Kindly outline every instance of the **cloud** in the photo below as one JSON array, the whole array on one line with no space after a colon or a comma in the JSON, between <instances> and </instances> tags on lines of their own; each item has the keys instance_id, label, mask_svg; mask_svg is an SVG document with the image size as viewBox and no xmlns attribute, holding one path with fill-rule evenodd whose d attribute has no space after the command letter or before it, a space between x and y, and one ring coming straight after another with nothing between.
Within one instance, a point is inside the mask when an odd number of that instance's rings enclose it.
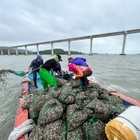
<instances>
[{"instance_id":1,"label":"cloud","mask_svg":"<svg viewBox=\"0 0 140 140\"><path fill-rule=\"evenodd\" d=\"M1 2L0 9L0 46L10 46L41 42L69 38L91 35L112 32L127 30L135 29L139 29L140 18L139 14L140 10L140 1L138 0L129 1L125 0L112 0L114 1L106 0L87 0L89 1L81 0L72 0L68 1L62 0L54 0L53 2L50 0L23 0L25 1L17 0L5 0ZM122 36L117 36L115 37L111 37L96 39L94 39L93 44L93 53L121 53L122 47ZM139 40L140 34L136 34L132 35L128 35L126 42L126 53L139 53L140 51L139 45L140 41ZM71 49L77 50L88 53L89 51L89 43L88 39L83 41L76 41L71 43ZM67 43L58 44L54 44L55 47L61 47L65 49L69 46ZM32 50L36 50L36 47L28 47ZM43 47L39 48L43 50Z\"/></svg>"}]
</instances>

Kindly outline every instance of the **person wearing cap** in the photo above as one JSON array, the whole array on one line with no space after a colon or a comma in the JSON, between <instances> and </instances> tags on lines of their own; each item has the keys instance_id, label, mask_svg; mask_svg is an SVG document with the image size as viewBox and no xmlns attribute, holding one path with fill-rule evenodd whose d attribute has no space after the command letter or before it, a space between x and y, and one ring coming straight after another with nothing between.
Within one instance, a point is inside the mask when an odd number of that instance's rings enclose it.
<instances>
[{"instance_id":1,"label":"person wearing cap","mask_svg":"<svg viewBox=\"0 0 140 140\"><path fill-rule=\"evenodd\" d=\"M69 59L68 57L68 63L70 63L80 66L88 66L87 62L86 64L86 59L81 57L78 57L74 58L70 57Z\"/></svg>"},{"instance_id":2,"label":"person wearing cap","mask_svg":"<svg viewBox=\"0 0 140 140\"><path fill-rule=\"evenodd\" d=\"M62 62L62 59L60 55L56 55L55 57L46 61L41 67L39 71L40 76L42 83L44 89L47 89L48 87L48 85L52 87L56 87L57 89L57 83L55 78L50 72L50 71L54 71L58 73L59 75L59 71L57 67L57 62L58 64L61 60Z\"/></svg>"},{"instance_id":3,"label":"person wearing cap","mask_svg":"<svg viewBox=\"0 0 140 140\"><path fill-rule=\"evenodd\" d=\"M72 79L80 78L82 82L82 85L83 87L88 85L89 81L87 78L87 77L92 75L92 71L90 67L86 66L80 66L70 63L69 62L68 67L70 72L74 72L73 73Z\"/></svg>"},{"instance_id":4,"label":"person wearing cap","mask_svg":"<svg viewBox=\"0 0 140 140\"><path fill-rule=\"evenodd\" d=\"M40 67L43 63L43 59L41 55L39 54L38 54L36 59L33 59L30 64L26 73L30 73L28 72L32 71L33 75L34 86L37 88L38 88L36 80L37 78L37 73L39 73L39 69Z\"/></svg>"}]
</instances>

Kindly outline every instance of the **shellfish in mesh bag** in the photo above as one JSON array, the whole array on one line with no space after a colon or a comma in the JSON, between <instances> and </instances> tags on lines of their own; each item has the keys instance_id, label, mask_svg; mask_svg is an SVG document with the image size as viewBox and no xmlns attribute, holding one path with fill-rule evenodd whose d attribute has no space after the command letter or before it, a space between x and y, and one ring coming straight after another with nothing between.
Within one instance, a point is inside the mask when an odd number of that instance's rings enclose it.
<instances>
[{"instance_id":1,"label":"shellfish in mesh bag","mask_svg":"<svg viewBox=\"0 0 140 140\"><path fill-rule=\"evenodd\" d=\"M44 90L40 89L41 90L36 90L36 88L35 87L31 87L31 90L29 92L30 94L28 95L40 95L40 93Z\"/></svg>"},{"instance_id":2,"label":"shellfish in mesh bag","mask_svg":"<svg viewBox=\"0 0 140 140\"><path fill-rule=\"evenodd\" d=\"M67 130L70 131L75 129L82 125L89 117L86 111L82 109L77 105L75 104L71 104L73 105L69 105L67 109L66 116L67 126Z\"/></svg>"},{"instance_id":3,"label":"shellfish in mesh bag","mask_svg":"<svg viewBox=\"0 0 140 140\"><path fill-rule=\"evenodd\" d=\"M99 119L100 119L105 122L108 122L111 117L111 114L113 110L112 106L108 104L105 104L101 101L96 98L94 98L90 103L85 106L85 111L87 109L94 110L94 115L93 116ZM90 117L92 114L89 114Z\"/></svg>"},{"instance_id":4,"label":"shellfish in mesh bag","mask_svg":"<svg viewBox=\"0 0 140 140\"><path fill-rule=\"evenodd\" d=\"M77 79L71 79L70 83L71 81L71 86L74 87L79 87L81 84L81 79L79 78L75 78Z\"/></svg>"},{"instance_id":5,"label":"shellfish in mesh bag","mask_svg":"<svg viewBox=\"0 0 140 140\"><path fill-rule=\"evenodd\" d=\"M75 101L75 105L76 104L83 108L84 107L91 102L91 100L87 98L83 98L85 99L80 99Z\"/></svg>"},{"instance_id":6,"label":"shellfish in mesh bag","mask_svg":"<svg viewBox=\"0 0 140 140\"><path fill-rule=\"evenodd\" d=\"M39 113L42 107L46 102L47 100L52 99L52 96L48 95L39 95L35 97L30 106L29 110L29 114L32 119L36 121L37 117L38 119Z\"/></svg>"},{"instance_id":7,"label":"shellfish in mesh bag","mask_svg":"<svg viewBox=\"0 0 140 140\"><path fill-rule=\"evenodd\" d=\"M29 135L29 136L28 140L44 140L44 127L39 125L37 125L31 132Z\"/></svg>"},{"instance_id":8,"label":"shellfish in mesh bag","mask_svg":"<svg viewBox=\"0 0 140 140\"><path fill-rule=\"evenodd\" d=\"M103 95L104 94L108 94L109 96L109 91L106 89L102 88Z\"/></svg>"},{"instance_id":9,"label":"shellfish in mesh bag","mask_svg":"<svg viewBox=\"0 0 140 140\"><path fill-rule=\"evenodd\" d=\"M67 81L67 80L60 78L56 78L56 80L58 87L60 87L66 83Z\"/></svg>"},{"instance_id":10,"label":"shellfish in mesh bag","mask_svg":"<svg viewBox=\"0 0 140 140\"><path fill-rule=\"evenodd\" d=\"M63 86L63 89L62 87L61 92L58 99L59 101L65 104L70 104L74 103L75 99L75 97L77 93L73 92L72 91L72 87L70 86Z\"/></svg>"},{"instance_id":11,"label":"shellfish in mesh bag","mask_svg":"<svg viewBox=\"0 0 140 140\"><path fill-rule=\"evenodd\" d=\"M39 114L39 117L37 123L40 125L44 125L42 126L46 125L46 124L51 122L57 120L62 117L63 113L63 107L61 103L56 99L51 99L47 101L43 106Z\"/></svg>"},{"instance_id":12,"label":"shellfish in mesh bag","mask_svg":"<svg viewBox=\"0 0 140 140\"><path fill-rule=\"evenodd\" d=\"M52 87L50 87L48 91L48 95L49 94L54 98L58 98L61 92L62 91L58 88Z\"/></svg>"},{"instance_id":13,"label":"shellfish in mesh bag","mask_svg":"<svg viewBox=\"0 0 140 140\"><path fill-rule=\"evenodd\" d=\"M90 99L91 100L95 98L96 96L98 99L99 95L98 92L95 90L91 91L93 90L89 90L85 91L85 93L89 100Z\"/></svg>"},{"instance_id":14,"label":"shellfish in mesh bag","mask_svg":"<svg viewBox=\"0 0 140 140\"><path fill-rule=\"evenodd\" d=\"M29 96L25 98L25 102L23 103L22 108L29 109L31 104L32 104L32 103L35 97L36 99L37 95L33 95L35 96Z\"/></svg>"},{"instance_id":15,"label":"shellfish in mesh bag","mask_svg":"<svg viewBox=\"0 0 140 140\"><path fill-rule=\"evenodd\" d=\"M121 104L117 104L116 106L112 106L114 107L112 113L112 119L116 117L126 110L127 108L125 105Z\"/></svg>"},{"instance_id":16,"label":"shellfish in mesh bag","mask_svg":"<svg viewBox=\"0 0 140 140\"><path fill-rule=\"evenodd\" d=\"M90 119L84 123L82 129L83 127L83 132L86 140L107 140L107 138L105 134L105 125L103 121L102 123L102 121L97 119L96 121L94 118L92 118Z\"/></svg>"},{"instance_id":17,"label":"shellfish in mesh bag","mask_svg":"<svg viewBox=\"0 0 140 140\"><path fill-rule=\"evenodd\" d=\"M123 104L123 100L121 98L114 95L104 94L102 94L102 96L101 94L99 98L103 100L105 100L103 101L113 105L119 104Z\"/></svg>"},{"instance_id":18,"label":"shellfish in mesh bag","mask_svg":"<svg viewBox=\"0 0 140 140\"><path fill-rule=\"evenodd\" d=\"M80 127L75 130L71 131L67 133L67 140L85 140L82 130L82 128Z\"/></svg>"},{"instance_id":19,"label":"shellfish in mesh bag","mask_svg":"<svg viewBox=\"0 0 140 140\"><path fill-rule=\"evenodd\" d=\"M63 120L58 120L54 122L52 122L48 124L44 127L44 139L42 140L66 140L66 127L62 121Z\"/></svg>"},{"instance_id":20,"label":"shellfish in mesh bag","mask_svg":"<svg viewBox=\"0 0 140 140\"><path fill-rule=\"evenodd\" d=\"M70 93L72 90L72 86L70 85L63 85L61 88L61 94L68 93Z\"/></svg>"},{"instance_id":21,"label":"shellfish in mesh bag","mask_svg":"<svg viewBox=\"0 0 140 140\"><path fill-rule=\"evenodd\" d=\"M75 104L79 105L80 107L84 107L86 105L90 102L90 99L88 99L85 92L81 91L82 92L78 92L75 98Z\"/></svg>"},{"instance_id":22,"label":"shellfish in mesh bag","mask_svg":"<svg viewBox=\"0 0 140 140\"><path fill-rule=\"evenodd\" d=\"M87 88L91 88L93 90L97 90L97 91L99 95L103 93L102 89L100 85L96 83L92 83L88 84Z\"/></svg>"},{"instance_id":23,"label":"shellfish in mesh bag","mask_svg":"<svg viewBox=\"0 0 140 140\"><path fill-rule=\"evenodd\" d=\"M79 92L78 92L75 98L76 101L79 100L85 99L86 97L86 93L82 91L81 91Z\"/></svg>"},{"instance_id":24,"label":"shellfish in mesh bag","mask_svg":"<svg viewBox=\"0 0 140 140\"><path fill-rule=\"evenodd\" d=\"M77 93L81 92L81 90L78 86L77 88L72 88L72 92Z\"/></svg>"}]
</instances>

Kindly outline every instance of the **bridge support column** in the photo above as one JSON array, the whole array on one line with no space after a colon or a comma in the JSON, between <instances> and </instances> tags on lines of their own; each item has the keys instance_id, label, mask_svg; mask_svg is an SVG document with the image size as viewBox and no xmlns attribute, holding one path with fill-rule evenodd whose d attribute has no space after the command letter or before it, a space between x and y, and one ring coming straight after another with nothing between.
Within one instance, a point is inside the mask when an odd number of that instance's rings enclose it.
<instances>
[{"instance_id":1,"label":"bridge support column","mask_svg":"<svg viewBox=\"0 0 140 140\"><path fill-rule=\"evenodd\" d=\"M15 48L16 52L16 55L18 55L18 51L16 46Z\"/></svg>"},{"instance_id":2,"label":"bridge support column","mask_svg":"<svg viewBox=\"0 0 140 140\"><path fill-rule=\"evenodd\" d=\"M90 53L88 54L92 55L93 54L92 51L92 47L93 39L94 38L90 37Z\"/></svg>"},{"instance_id":3,"label":"bridge support column","mask_svg":"<svg viewBox=\"0 0 140 140\"><path fill-rule=\"evenodd\" d=\"M3 50L1 48L1 55L3 55Z\"/></svg>"},{"instance_id":4,"label":"bridge support column","mask_svg":"<svg viewBox=\"0 0 140 140\"><path fill-rule=\"evenodd\" d=\"M68 41L68 55L72 54L70 52L70 41Z\"/></svg>"},{"instance_id":5,"label":"bridge support column","mask_svg":"<svg viewBox=\"0 0 140 140\"><path fill-rule=\"evenodd\" d=\"M10 55L10 50L8 48L7 51L8 55Z\"/></svg>"},{"instance_id":6,"label":"bridge support column","mask_svg":"<svg viewBox=\"0 0 140 140\"><path fill-rule=\"evenodd\" d=\"M27 50L27 46L25 46L25 55L28 55Z\"/></svg>"},{"instance_id":7,"label":"bridge support column","mask_svg":"<svg viewBox=\"0 0 140 140\"><path fill-rule=\"evenodd\" d=\"M124 54L126 41L127 32L125 30L124 34L123 43L122 49L122 53L119 55L126 55L125 52Z\"/></svg>"},{"instance_id":8,"label":"bridge support column","mask_svg":"<svg viewBox=\"0 0 140 140\"><path fill-rule=\"evenodd\" d=\"M51 54L54 55L53 44L52 42L51 45Z\"/></svg>"},{"instance_id":9,"label":"bridge support column","mask_svg":"<svg viewBox=\"0 0 140 140\"><path fill-rule=\"evenodd\" d=\"M36 47L37 45L37 56L39 53L39 45L37 43Z\"/></svg>"}]
</instances>

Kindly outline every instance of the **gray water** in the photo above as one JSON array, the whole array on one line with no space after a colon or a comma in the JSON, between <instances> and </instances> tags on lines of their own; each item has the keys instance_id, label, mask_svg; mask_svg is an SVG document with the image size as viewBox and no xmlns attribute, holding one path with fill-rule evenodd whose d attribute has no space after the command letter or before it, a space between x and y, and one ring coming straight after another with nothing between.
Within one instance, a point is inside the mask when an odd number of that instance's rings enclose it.
<instances>
[{"instance_id":1,"label":"gray water","mask_svg":"<svg viewBox=\"0 0 140 140\"><path fill-rule=\"evenodd\" d=\"M128 55L124 56L118 55L94 55L92 56L88 55L84 55L82 56L86 58L89 65L92 69L93 70L93 74L90 78L90 79L95 81L102 85L104 85L110 90L115 90L134 98L135 99L140 100L140 55ZM8 83L5 90L4 88L0 93L0 140L7 140L9 134L13 129L14 125L15 117L18 101L18 97L20 93L21 89L21 83L22 77L19 77L13 74L8 74L6 78L6 80ZM30 63L30 61L36 57L35 55L25 56L8 56L4 55L6 56L0 56L0 69L11 69L17 71L21 70L26 71ZM70 57L66 55L62 55L62 57L63 61L61 62L62 68L67 69L67 58ZM43 55L44 61L48 59L49 59L54 57L50 55ZM71 56L75 58L76 55Z\"/></svg>"}]
</instances>

